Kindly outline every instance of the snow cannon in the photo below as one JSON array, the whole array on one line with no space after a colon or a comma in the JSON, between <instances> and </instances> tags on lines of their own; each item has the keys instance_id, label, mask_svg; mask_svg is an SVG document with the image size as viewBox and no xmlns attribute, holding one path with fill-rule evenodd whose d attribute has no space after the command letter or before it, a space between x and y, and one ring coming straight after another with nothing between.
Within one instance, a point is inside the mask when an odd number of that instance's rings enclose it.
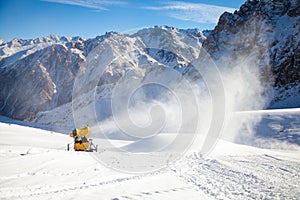
<instances>
[{"instance_id":1,"label":"snow cannon","mask_svg":"<svg viewBox=\"0 0 300 200\"><path fill-rule=\"evenodd\" d=\"M70 137L73 137L74 139L74 150L77 151L86 151L91 152L96 151L97 153L97 144L96 146L92 143L92 139L88 139L90 136L90 130L88 126L86 126L84 127L79 129L75 128L72 132L71 134L70 132ZM69 152L70 146L70 144L69 143L67 148Z\"/></svg>"}]
</instances>

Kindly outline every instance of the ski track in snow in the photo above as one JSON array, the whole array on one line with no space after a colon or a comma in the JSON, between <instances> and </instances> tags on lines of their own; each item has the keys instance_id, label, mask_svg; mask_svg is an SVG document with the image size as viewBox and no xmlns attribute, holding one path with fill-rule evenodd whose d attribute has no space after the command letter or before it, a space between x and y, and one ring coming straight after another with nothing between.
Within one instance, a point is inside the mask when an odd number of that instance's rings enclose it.
<instances>
[{"instance_id":1,"label":"ski track in snow","mask_svg":"<svg viewBox=\"0 0 300 200\"><path fill-rule=\"evenodd\" d=\"M106 181L96 180L92 180L92 181L88 183L82 182L84 183L66 184L61 185L57 184L53 185L36 185L32 187L28 187L10 188L5 189L1 191L1 193L6 194L10 194L5 197L10 199L17 198L32 197L42 195L49 195L57 193L62 193L70 191L92 189L90 188L96 187L100 187L106 185L118 183L126 181L139 179L143 177L144 176L138 175L136 176L130 176L122 178L118 178ZM22 191L22 193L20 196L20 191Z\"/></svg>"},{"instance_id":2,"label":"ski track in snow","mask_svg":"<svg viewBox=\"0 0 300 200\"><path fill-rule=\"evenodd\" d=\"M43 162L27 171L9 176L0 177L0 195L1 199L75 199L79 196L78 193L88 193L91 191L97 194L97 190L102 192L107 187L113 187L113 188L122 183L135 185L139 181L143 182L143 179L154 177L158 177L158 181L164 173L176 177L173 172L166 170L155 172L149 174L135 175L122 174L115 172L111 172L98 163L94 163L90 166L86 166L81 168L76 168L73 170L65 170L64 172L56 173L50 172L49 169L53 168L55 162L62 162L60 158L44 162ZM166 198L171 193L184 191L189 192L187 191L195 192L192 186L187 186L173 187L171 184L169 188L164 186L160 189L150 190L146 188L142 191L135 192L131 192L127 194L120 195L111 199L149 199ZM26 178L42 180L43 184L31 184L23 186L14 186L6 187L7 183L15 181L17 182L22 181L26 181ZM83 161L90 158L90 156L83 152L74 152L56 151L57 154L79 154ZM55 179L63 176L64 181L70 179L70 182L62 183L47 183L47 179ZM102 177L94 178L89 175L93 174L97 176L102 174L112 173L107 176L112 176L112 178ZM29 154L21 157L30 160L30 156L42 156L38 154L32 155ZM74 177L78 176L79 181L74 181ZM98 196L95 197L101 197L101 192ZM48 152L45 154L50 154L53 152ZM87 164L91 164L88 161Z\"/></svg>"},{"instance_id":3,"label":"ski track in snow","mask_svg":"<svg viewBox=\"0 0 300 200\"><path fill-rule=\"evenodd\" d=\"M56 183L54 184L38 184L14 187L1 187L0 192L0 196L5 199L10 199L31 198L36 197L38 200L38 196L43 195L50 195L58 193L64 193L70 191L80 190L84 190L89 189L95 187L100 187L104 185L119 183L125 181L139 179L144 176L138 175L123 175L123 177L119 175L119 178L116 178L109 180L104 181L99 178L90 178L86 181L78 181L69 183L61 184ZM68 170L58 173L51 173L48 169L53 167L55 160L51 160L42 163L32 168L28 171L17 174L10 176L5 176L0 178L0 187L11 181L17 179L29 177L30 178L39 177L39 179L47 179L55 177L64 177L65 179L75 177L73 176L78 176L84 180L86 179L81 174L88 175L94 172L99 172L103 167L99 163L95 163L91 166L86 166L80 170L81 169ZM77 154L82 154L82 152L73 152L57 151L58 154L64 154L68 153ZM82 161L86 161L90 156L83 152L84 157ZM26 159L26 156L35 156L30 154L23 157ZM61 160L57 160L55 161L61 162Z\"/></svg>"},{"instance_id":4,"label":"ski track in snow","mask_svg":"<svg viewBox=\"0 0 300 200\"><path fill-rule=\"evenodd\" d=\"M276 157L272 155L264 154L260 155L240 156L226 156L220 159L201 159L198 154L193 154L185 160L173 167L173 170L180 175L183 180L216 199L298 199L300 195L300 188L299 184L300 176L300 163L295 161L291 161Z\"/></svg>"},{"instance_id":5,"label":"ski track in snow","mask_svg":"<svg viewBox=\"0 0 300 200\"><path fill-rule=\"evenodd\" d=\"M187 193L204 192L209 197L217 199L297 199L300 194L299 182L300 178L300 163L296 161L292 161L266 154L245 156L227 156L216 159L202 159L199 154L195 153L171 166L172 173L168 170L142 175L132 175L118 174L110 179L104 180L100 177L95 178L91 177L84 178L83 174L100 174L103 169L102 165L97 163L77 169L64 171L59 173L49 173L48 169L53 167L54 160L44 162L25 172L11 176L2 176L0 180L0 193L1 199L55 199L73 199L80 193L92 193L98 190L102 191L109 187L117 188L118 185L123 184L130 186L145 182L151 177L161 181L161 176L171 176L176 177L173 172L185 182L185 186L175 187L170 183L169 188L162 184L160 189L149 189L145 186L142 190L116 195L112 199L162 199L172 195ZM25 177L32 178L36 177L47 180L52 177L63 177L67 180L72 180L68 183L56 183L48 184L43 181L43 184L37 184L13 187L1 187L7 183L14 180L18 181ZM71 152L57 151L61 155L65 153L78 154L77 152ZM74 176L78 176L79 181L74 181ZM89 158L89 156L83 154L83 156ZM159 181L156 185L160 186Z\"/></svg>"}]
</instances>

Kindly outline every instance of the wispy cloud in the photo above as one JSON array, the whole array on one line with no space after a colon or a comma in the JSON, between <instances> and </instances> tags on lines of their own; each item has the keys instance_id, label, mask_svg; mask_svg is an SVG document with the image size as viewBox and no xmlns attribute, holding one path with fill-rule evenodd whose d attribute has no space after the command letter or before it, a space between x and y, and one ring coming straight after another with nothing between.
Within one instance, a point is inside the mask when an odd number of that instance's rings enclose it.
<instances>
[{"instance_id":1,"label":"wispy cloud","mask_svg":"<svg viewBox=\"0 0 300 200\"><path fill-rule=\"evenodd\" d=\"M161 3L161 6L153 6L143 7L144 9L160 11L165 11L168 16L171 17L181 20L185 20L194 21L200 23L217 23L219 17L224 11L233 12L237 9L234 8L218 6L206 4L196 3L192 3L177 1L171 1L173 2L169 2Z\"/></svg>"},{"instance_id":2,"label":"wispy cloud","mask_svg":"<svg viewBox=\"0 0 300 200\"><path fill-rule=\"evenodd\" d=\"M110 10L106 7L119 5L120 6L128 4L124 1L110 0L41 0L43 1L55 3L65 4L69 5L73 5L90 8L97 10L95 11L106 10Z\"/></svg>"}]
</instances>

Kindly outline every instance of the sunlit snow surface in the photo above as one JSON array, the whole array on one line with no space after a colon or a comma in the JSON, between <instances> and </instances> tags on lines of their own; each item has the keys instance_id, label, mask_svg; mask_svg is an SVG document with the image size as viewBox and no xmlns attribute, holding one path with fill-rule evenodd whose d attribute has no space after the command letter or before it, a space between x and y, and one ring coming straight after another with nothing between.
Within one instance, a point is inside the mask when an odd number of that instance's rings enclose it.
<instances>
[{"instance_id":1,"label":"sunlit snow surface","mask_svg":"<svg viewBox=\"0 0 300 200\"><path fill-rule=\"evenodd\" d=\"M17 125L15 121L0 123L0 199L7 199L184 199L297 199L300 195L300 163L299 132L300 128L299 109L289 110L261 111L250 113L262 116L262 121L256 129L257 133L251 138L257 142L249 145L257 146L259 140L260 148L238 144L220 140L208 157L204 158L193 148L182 158L175 163L171 163L166 169L146 174L124 174L105 167L95 160L89 153L83 152L66 151L66 145L73 140L67 135L39 129ZM114 139L110 141L119 147L134 151L135 147L140 149L142 144L131 141ZM99 151L106 154L106 146L100 146ZM239 134L247 134L246 129L242 129ZM251 114L244 111L243 116Z\"/></svg>"}]
</instances>

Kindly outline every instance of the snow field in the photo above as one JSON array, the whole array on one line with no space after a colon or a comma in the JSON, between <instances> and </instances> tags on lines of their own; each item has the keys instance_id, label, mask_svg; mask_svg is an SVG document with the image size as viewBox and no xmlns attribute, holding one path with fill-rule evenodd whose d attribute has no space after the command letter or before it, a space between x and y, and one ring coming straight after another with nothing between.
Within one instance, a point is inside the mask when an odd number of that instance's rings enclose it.
<instances>
[{"instance_id":1,"label":"snow field","mask_svg":"<svg viewBox=\"0 0 300 200\"><path fill-rule=\"evenodd\" d=\"M271 149L268 143L265 149L219 140L209 156L204 158L198 152L195 143L185 156L174 163L170 163L167 168L145 174L129 174L118 172L104 166L93 158L90 153L82 152L66 151L66 145L73 142L68 135L7 123L0 123L0 199L112 199L116 200L127 199L267 199L297 199L300 195L300 150L297 144L299 129L299 109L292 110L258 111L253 113L263 115L256 134L253 138L267 140L271 142L281 141L285 138L278 139L276 135L281 134L277 127L281 126L286 130L290 130L289 134L295 135L293 140L286 140L285 145L290 145L294 148L283 148L280 143L274 143ZM110 141L116 146L134 152L145 152L150 151L154 144L167 142L168 134L161 135L162 141L158 137L144 143L140 141L120 140L116 137ZM109 148L102 145L99 149L101 154L110 156L117 161L117 152L110 152ZM239 115L248 115L252 113L243 112ZM239 134L244 134L246 130L242 129ZM146 148L143 144L148 144L150 149ZM99 140L104 138L95 138Z\"/></svg>"}]
</instances>

